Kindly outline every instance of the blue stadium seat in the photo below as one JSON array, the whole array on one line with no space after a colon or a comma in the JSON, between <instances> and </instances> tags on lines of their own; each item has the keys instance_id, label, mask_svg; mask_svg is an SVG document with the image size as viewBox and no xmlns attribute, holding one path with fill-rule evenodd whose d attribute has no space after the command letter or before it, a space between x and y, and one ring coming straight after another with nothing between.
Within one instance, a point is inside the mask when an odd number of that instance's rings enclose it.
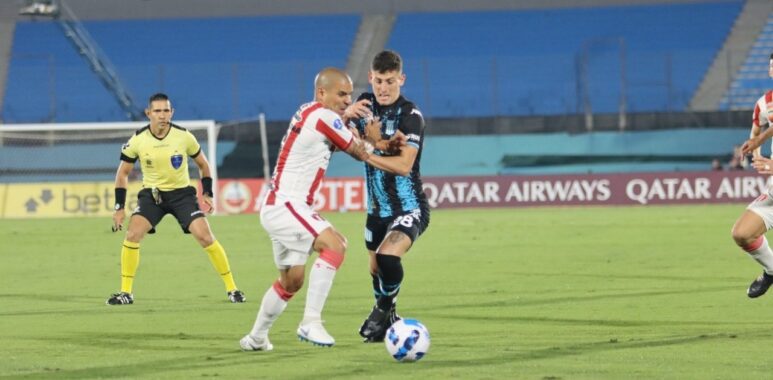
<instances>
[{"instance_id":1,"label":"blue stadium seat","mask_svg":"<svg viewBox=\"0 0 773 380\"><path fill-rule=\"evenodd\" d=\"M587 88L593 112L617 112L621 91L620 39L624 41L625 90L629 112L684 110L692 95L730 30L743 5L743 0L705 3L541 10L448 13L419 13L399 15L387 46L400 52L406 61L407 82L405 88L406 95L415 100L428 116L440 117L577 113L583 109L578 95L577 64L582 52L587 51Z\"/></svg>"},{"instance_id":2,"label":"blue stadium seat","mask_svg":"<svg viewBox=\"0 0 773 380\"><path fill-rule=\"evenodd\" d=\"M126 21L88 21L83 24L112 62L137 103L143 106L151 93L165 91L172 97L177 119L206 119L229 120L253 117L264 111L269 119L288 120L299 104L312 99L312 80L319 69L326 66L344 67L361 17L354 15L326 15L322 16L281 16L215 19L134 20ZM2 118L7 122L61 122L126 120L123 113L53 21L18 22L16 28Z\"/></svg>"},{"instance_id":3,"label":"blue stadium seat","mask_svg":"<svg viewBox=\"0 0 773 380\"><path fill-rule=\"evenodd\" d=\"M723 110L737 110L753 108L754 104L761 95L766 91L770 89L770 79L768 71L770 56L773 51L773 12L767 17L767 22L762 31L752 46L743 64L735 76L729 88L720 103L719 108Z\"/></svg>"},{"instance_id":4,"label":"blue stadium seat","mask_svg":"<svg viewBox=\"0 0 773 380\"><path fill-rule=\"evenodd\" d=\"M729 0L700 3L484 12L399 14L387 47L396 49L406 58L406 96L416 101L427 117L452 117L578 113L583 110L582 92L586 92L594 113L617 112L623 90L629 112L684 110L742 7L743 0ZM344 67L361 17L357 15L325 15L197 19L90 21L83 23L117 68L122 79L141 105L152 92L167 91L177 110L176 118L230 120L248 118L265 111L269 120L287 120L299 103L310 100L313 75L323 66ZM124 114L52 21L17 23L2 118L6 122L61 122L125 120ZM578 64L587 63L585 91L578 84ZM624 66L619 41L624 41Z\"/></svg>"}]
</instances>

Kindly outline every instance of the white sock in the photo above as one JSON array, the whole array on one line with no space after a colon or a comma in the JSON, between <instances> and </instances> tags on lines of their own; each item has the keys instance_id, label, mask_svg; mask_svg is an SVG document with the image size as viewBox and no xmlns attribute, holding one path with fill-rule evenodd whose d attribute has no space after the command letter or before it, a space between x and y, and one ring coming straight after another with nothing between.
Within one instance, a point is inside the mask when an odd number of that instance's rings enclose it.
<instances>
[{"instance_id":1,"label":"white sock","mask_svg":"<svg viewBox=\"0 0 773 380\"><path fill-rule=\"evenodd\" d=\"M309 276L309 282L307 291L306 302L303 321L314 321L321 320L321 313L331 288L338 266L342 260L343 255L335 253L336 257L331 260L330 251L327 252L323 251L313 264ZM335 259L340 257L340 261Z\"/></svg>"},{"instance_id":2,"label":"white sock","mask_svg":"<svg viewBox=\"0 0 773 380\"><path fill-rule=\"evenodd\" d=\"M269 330L274 322L285 309L289 300L293 294L285 291L277 281L273 286L268 289L263 298L261 304L256 320L250 334L255 337L267 337Z\"/></svg>"},{"instance_id":3,"label":"white sock","mask_svg":"<svg viewBox=\"0 0 773 380\"><path fill-rule=\"evenodd\" d=\"M770 247L764 235L756 241L749 246L745 247L745 251L748 248L747 253L764 268L764 271L768 274L773 275L773 252Z\"/></svg>"}]
</instances>

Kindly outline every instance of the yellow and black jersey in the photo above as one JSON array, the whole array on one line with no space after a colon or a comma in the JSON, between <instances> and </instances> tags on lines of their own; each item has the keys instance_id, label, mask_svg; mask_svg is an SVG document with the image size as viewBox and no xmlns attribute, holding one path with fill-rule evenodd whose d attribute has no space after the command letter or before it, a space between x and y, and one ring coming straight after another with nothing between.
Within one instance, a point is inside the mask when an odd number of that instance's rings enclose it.
<instances>
[{"instance_id":1,"label":"yellow and black jersey","mask_svg":"<svg viewBox=\"0 0 773 380\"><path fill-rule=\"evenodd\" d=\"M143 178L143 188L149 188L156 187L163 191L168 191L186 187L190 185L190 179L188 169L188 157L196 158L201 152L201 148L195 137L187 130L172 123L169 131L165 137L159 138L153 135L149 125L137 131L121 149L121 160L130 163L134 163L139 160Z\"/></svg>"}]
</instances>

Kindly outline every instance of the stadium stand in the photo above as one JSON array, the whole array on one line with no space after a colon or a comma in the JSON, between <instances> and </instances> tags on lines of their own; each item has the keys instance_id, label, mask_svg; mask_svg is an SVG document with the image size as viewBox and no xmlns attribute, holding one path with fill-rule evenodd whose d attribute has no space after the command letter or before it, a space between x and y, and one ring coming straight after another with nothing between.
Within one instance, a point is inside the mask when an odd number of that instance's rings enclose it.
<instances>
[{"instance_id":1,"label":"stadium stand","mask_svg":"<svg viewBox=\"0 0 773 380\"><path fill-rule=\"evenodd\" d=\"M402 52L408 80L403 94L415 101L429 119L427 158L423 168L426 175L561 173L660 170L701 170L708 167L710 158L723 155L749 131L692 131L688 136L668 131L637 133L643 129L699 127L699 117L683 112L748 1L739 0L635 1L596 0L593 6L576 6L571 0L554 3L501 9L405 9L407 2L397 1L387 10L382 32L389 37L378 43ZM356 10L301 13L221 13L209 17L205 8L177 19L177 0L161 2L162 17L101 18L94 13L82 22L109 57L140 105L148 94L161 90L171 94L179 119L210 119L247 122L263 111L269 121L269 150L272 163L288 119L299 103L311 99L310 82L318 69L325 66L348 66L364 22L375 15ZM0 117L6 123L104 121L125 120L125 114L52 21L21 19L16 20L6 90ZM223 175L261 177L259 149L253 128L218 147L218 164ZM12 176L14 171L35 171L50 165L41 159L21 160L9 145L0 150L0 161L11 164L5 180L22 182L25 178ZM701 149L685 151L682 146L654 154L641 147L662 146L662 141L681 141L685 146L701 140ZM77 180L96 178L114 170L113 165L95 164L82 168ZM629 116L625 134L614 132L622 95ZM358 164L346 161L331 165L331 176L358 173ZM461 141L473 154L442 158ZM88 150L101 157L113 157L114 148L91 145ZM588 106L597 120L592 134L582 121ZM54 169L66 173L80 170L60 165ZM758 40L760 52L772 49ZM78 13L89 14L89 8L76 8ZM578 156L591 157L579 164ZM625 149L615 149L616 144L626 144ZM729 122L719 127L739 126Z\"/></svg>"},{"instance_id":2,"label":"stadium stand","mask_svg":"<svg viewBox=\"0 0 773 380\"><path fill-rule=\"evenodd\" d=\"M621 89L621 65L619 41L623 41L627 108L630 112L683 110L742 7L741 0L715 3L651 5L501 12L427 13L403 14L398 18L388 45L401 52L407 61L407 71L411 77L406 85L406 92L422 104L426 114L438 117L461 117L495 115L562 114L581 112L582 108L578 94L577 61L586 50L588 94L594 112L617 112Z\"/></svg>"},{"instance_id":3,"label":"stadium stand","mask_svg":"<svg viewBox=\"0 0 773 380\"><path fill-rule=\"evenodd\" d=\"M404 92L420 104L428 117L461 117L579 113L586 98L594 112L617 112L623 91L629 112L683 110L743 5L741 0L712 2L466 12L399 13L387 46L403 53L409 78ZM231 120L247 118L265 111L269 120L285 120L300 102L310 99L307 85L318 68L330 65L344 67L361 18L352 14L291 16L287 15L228 18L83 21L86 27L112 61L135 97L166 89L176 102L177 118ZM124 115L51 21L17 21L2 117L6 122L57 122L122 120Z\"/></svg>"},{"instance_id":4,"label":"stadium stand","mask_svg":"<svg viewBox=\"0 0 773 380\"><path fill-rule=\"evenodd\" d=\"M319 68L327 66L343 67L360 18L353 15L323 15L319 16L283 16L216 19L190 19L85 21L84 25L114 64L139 103L144 104L145 96L158 91L167 91L176 107L176 119L205 119L234 120L254 116L261 112L276 119L289 119L299 103L311 100L310 84ZM54 22L49 21L17 22L3 116L5 122L61 122L125 120L123 113L59 30Z\"/></svg>"},{"instance_id":5,"label":"stadium stand","mask_svg":"<svg viewBox=\"0 0 773 380\"><path fill-rule=\"evenodd\" d=\"M773 51L773 13L770 13L767 18L767 22L762 31L756 39L744 62L721 101L719 107L721 109L748 109L753 107L753 105L762 94L770 88L770 77L768 73L768 68L771 54Z\"/></svg>"}]
</instances>

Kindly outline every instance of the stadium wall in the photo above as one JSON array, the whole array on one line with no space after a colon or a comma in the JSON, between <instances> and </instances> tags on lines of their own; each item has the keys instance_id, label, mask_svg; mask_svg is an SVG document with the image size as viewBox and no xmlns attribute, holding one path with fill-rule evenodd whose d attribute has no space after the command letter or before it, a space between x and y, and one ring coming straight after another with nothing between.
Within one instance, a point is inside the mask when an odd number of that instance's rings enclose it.
<instances>
[{"instance_id":1,"label":"stadium wall","mask_svg":"<svg viewBox=\"0 0 773 380\"><path fill-rule=\"evenodd\" d=\"M425 136L421 173L426 176L450 176L520 174L538 175L543 174L596 173L660 171L689 171L710 170L712 158L727 160L732 153L734 145L743 143L748 136L748 128L712 128L626 132L601 132L572 135L568 133L446 136ZM354 173L363 173L362 165L345 155L333 155L327 176L350 176Z\"/></svg>"},{"instance_id":2,"label":"stadium wall","mask_svg":"<svg viewBox=\"0 0 773 380\"><path fill-rule=\"evenodd\" d=\"M504 207L515 207L605 205L655 205L747 202L765 193L769 178L749 172L728 172L632 173L578 175L437 177L426 177L423 185L431 208ZM112 182L76 183L0 184L0 218L109 217L112 213ZM257 213L267 186L263 179L222 179L218 183L217 211L222 214ZM323 181L314 208L326 212L363 211L366 203L364 183L361 177L327 179ZM140 184L134 183L129 188L128 207L133 207Z\"/></svg>"}]
</instances>

